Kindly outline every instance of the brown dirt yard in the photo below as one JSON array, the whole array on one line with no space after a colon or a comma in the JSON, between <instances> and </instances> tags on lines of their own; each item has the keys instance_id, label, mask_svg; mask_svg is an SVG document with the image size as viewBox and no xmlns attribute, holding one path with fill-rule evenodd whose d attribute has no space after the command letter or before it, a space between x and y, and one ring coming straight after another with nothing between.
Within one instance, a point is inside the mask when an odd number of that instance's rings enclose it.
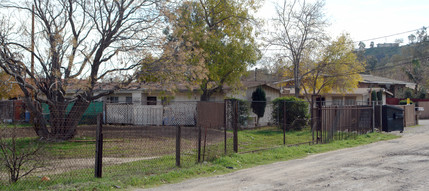
<instances>
[{"instance_id":1,"label":"brown dirt yard","mask_svg":"<svg viewBox=\"0 0 429 191\"><path fill-rule=\"evenodd\" d=\"M308 156L306 158L275 163L242 170L232 173L213 177L193 179L181 183L161 186L149 190L202 190L206 191L213 190L244 190L248 191L265 190L382 190L429 190L429 120L420 120L420 126L414 127L406 128L401 138L393 140L379 142L367 145Z\"/></svg>"},{"instance_id":2,"label":"brown dirt yard","mask_svg":"<svg viewBox=\"0 0 429 191\"><path fill-rule=\"evenodd\" d=\"M176 134L176 126L144 126L122 125L103 125L103 130L104 138L110 139L125 138L158 138L160 137L175 138ZM95 137L96 125L78 125L76 138L83 137ZM196 139L198 131L198 127L190 127L184 126L181 131L182 137L186 139ZM16 129L17 137L35 137L37 136L35 132L32 127L20 127ZM216 139L223 139L223 130L215 129L207 129L208 136L216 137ZM1 133L6 137L10 136L13 128L4 128L6 129L1 129ZM204 129L202 129L202 130L204 134Z\"/></svg>"},{"instance_id":3,"label":"brown dirt yard","mask_svg":"<svg viewBox=\"0 0 429 191\"><path fill-rule=\"evenodd\" d=\"M141 126L119 125L103 125L103 134L105 142L103 144L103 162L104 166L114 165L119 164L142 160L148 160L161 157L161 156L175 153L176 133L177 127L169 126ZM39 174L48 175L61 173L79 169L90 168L94 166L95 160L93 157L95 154L95 134L96 126L92 125L82 125L77 127L77 133L76 138L86 137L90 140L72 140L80 142L89 142L94 144L94 150L85 146L83 151L78 147L68 150L71 154L65 155L61 154L54 155L44 154L45 160L48 161L45 168L38 169L35 174ZM181 130L182 141L181 146L183 153L196 149L198 134L198 127L182 127ZM206 135L207 137L207 144L223 143L224 137L224 132L217 129L207 129ZM17 137L35 137L37 136L31 127L20 127L16 129ZM8 128L0 130L2 136L10 136L12 129ZM228 132L227 137L232 137L231 133ZM0 173L0 177L5 177L5 174ZM60 148L55 151L61 153Z\"/></svg>"}]
</instances>

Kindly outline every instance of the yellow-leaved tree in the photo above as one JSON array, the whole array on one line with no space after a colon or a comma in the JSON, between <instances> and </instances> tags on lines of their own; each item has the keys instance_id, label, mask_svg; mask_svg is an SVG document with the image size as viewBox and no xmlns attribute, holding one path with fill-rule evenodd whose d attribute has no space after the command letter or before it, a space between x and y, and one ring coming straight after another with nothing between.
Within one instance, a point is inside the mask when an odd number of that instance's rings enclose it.
<instances>
[{"instance_id":1,"label":"yellow-leaved tree","mask_svg":"<svg viewBox=\"0 0 429 191\"><path fill-rule=\"evenodd\" d=\"M0 100L3 99L8 99L12 98L23 97L24 96L22 92L19 88L18 84L15 82L13 77L0 70Z\"/></svg>"},{"instance_id":2,"label":"yellow-leaved tree","mask_svg":"<svg viewBox=\"0 0 429 191\"><path fill-rule=\"evenodd\" d=\"M358 60L355 52L354 51L353 42L348 34L343 34L333 41L321 51L320 55L317 55L315 59L305 59L305 63L302 69L307 75L303 77L302 87L306 95L321 95L335 91L335 92L340 93L351 92L358 87L358 83L361 78L360 73L365 72L365 63Z\"/></svg>"},{"instance_id":3,"label":"yellow-leaved tree","mask_svg":"<svg viewBox=\"0 0 429 191\"><path fill-rule=\"evenodd\" d=\"M348 34L343 34L335 40L331 42L326 46L317 51L310 51L304 52L303 57L301 60L300 69L300 73L303 74L301 78L301 87L304 91L304 97L311 102L311 106L314 106L314 101L313 96L317 95L321 95L335 91L337 93L353 92L354 89L358 87L359 80L361 80L360 72L361 73L365 71L365 63L358 60L355 52L354 51L353 42ZM285 71L285 76L291 78L293 74L291 69ZM310 115L314 115L312 111Z\"/></svg>"}]
</instances>

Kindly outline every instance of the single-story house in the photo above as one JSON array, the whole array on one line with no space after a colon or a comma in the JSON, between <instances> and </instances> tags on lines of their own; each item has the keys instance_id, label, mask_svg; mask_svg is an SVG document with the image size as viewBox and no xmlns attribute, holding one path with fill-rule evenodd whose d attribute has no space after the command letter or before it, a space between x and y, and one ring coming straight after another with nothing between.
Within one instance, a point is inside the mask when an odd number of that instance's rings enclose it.
<instances>
[{"instance_id":1,"label":"single-story house","mask_svg":"<svg viewBox=\"0 0 429 191\"><path fill-rule=\"evenodd\" d=\"M177 102L193 102L200 101L200 99L202 92L196 88L192 90L183 86L179 86L179 88L175 93L170 93L158 87L141 85L130 85L129 87L117 90L113 94L104 97L99 100L108 103L123 103L147 105L168 105ZM274 85L258 81L243 81L241 88L235 90L228 86L224 87L222 93L217 93L211 96L210 101L222 101L227 98L235 98L247 101L251 101L252 94L256 89L257 87L261 86L266 93L267 101L271 101L276 98L280 97L280 88ZM103 91L102 87L97 91ZM104 85L105 87L110 85Z\"/></svg>"},{"instance_id":2,"label":"single-story house","mask_svg":"<svg viewBox=\"0 0 429 191\"><path fill-rule=\"evenodd\" d=\"M377 76L362 74L362 79L363 80L359 81L358 87L351 91L347 92L333 92L322 94L318 100L322 101L326 105L366 105L371 102L371 92L382 92L382 104L386 104L386 97L396 97L407 87L412 87L415 85L413 83L385 78ZM293 96L295 92L293 87L282 87L281 90L283 95L288 95ZM306 98L306 95L302 95L301 98ZM284 81L275 83L280 84ZM308 101L312 98L308 97Z\"/></svg>"},{"instance_id":3,"label":"single-story house","mask_svg":"<svg viewBox=\"0 0 429 191\"><path fill-rule=\"evenodd\" d=\"M383 77L371 75L363 74L361 74L362 79L359 83L358 87L361 88L382 88L389 92L390 92L389 97L392 97L397 98L402 96L401 93L404 92L405 88L414 88L415 84L414 83L398 80L391 79Z\"/></svg>"},{"instance_id":4,"label":"single-story house","mask_svg":"<svg viewBox=\"0 0 429 191\"><path fill-rule=\"evenodd\" d=\"M178 85L178 90L173 93L168 93L161 88L156 86L151 86L136 83L124 88L117 90L111 95L103 97L98 100L106 103L105 114L105 119L107 123L122 123L133 124L156 125L173 125L177 124L190 125L195 125L196 106L200 99L202 92L196 88L192 90L184 86ZM222 102L228 98L237 98L249 102L250 105L252 93L260 86L266 92L267 101L271 101L281 96L280 88L271 84L259 81L242 81L242 87L238 89L234 89L228 86L224 87L222 92L212 95L210 101L217 101ZM267 104L264 117L259 120L259 125L266 125L271 122L271 116L272 108L271 104ZM256 119L256 115L249 109L248 121L246 126L254 126ZM102 91L109 88L110 84L100 84L97 91Z\"/></svg>"}]
</instances>

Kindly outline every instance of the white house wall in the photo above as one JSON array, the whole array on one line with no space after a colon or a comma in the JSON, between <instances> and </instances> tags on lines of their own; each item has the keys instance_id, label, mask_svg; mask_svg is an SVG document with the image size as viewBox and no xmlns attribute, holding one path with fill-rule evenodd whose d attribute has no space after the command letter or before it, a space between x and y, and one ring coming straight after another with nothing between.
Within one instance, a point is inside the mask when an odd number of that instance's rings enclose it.
<instances>
[{"instance_id":1,"label":"white house wall","mask_svg":"<svg viewBox=\"0 0 429 191\"><path fill-rule=\"evenodd\" d=\"M229 92L226 94L228 98L229 97L233 97L239 99L251 101L252 99L252 94L256 89L258 87L251 87L246 90L247 91L242 90L237 92ZM280 97L280 91L266 86L262 86L266 94L267 101L272 101L277 98Z\"/></svg>"},{"instance_id":2,"label":"white house wall","mask_svg":"<svg viewBox=\"0 0 429 191\"><path fill-rule=\"evenodd\" d=\"M126 97L132 97L133 105L124 112L121 113L128 116L126 123L132 123L138 125L177 125L181 124L186 125L191 125L195 123L196 109L196 104L200 99L201 94L197 92L176 92L173 96L168 105L162 106L161 104L162 98L167 94L156 93L158 92L148 93L144 93L140 90L131 90L133 91L121 92L116 92L108 97L118 97L118 103L126 103ZM266 125L270 123L272 119L272 106L271 101L281 96L279 90L266 86L262 86L266 94L267 100L267 104L264 116L259 121L260 125ZM244 91L235 92L231 92L224 94L217 93L211 96L210 101L224 101L225 98L232 97L248 101L250 107L252 93L256 90L257 87L251 87ZM124 109L120 106L114 106L112 107L108 107L108 120L112 123L123 123L115 113L119 112ZM157 96L157 105L149 106L147 104L147 96ZM249 107L250 114L249 119L249 125L252 126L256 121L256 116ZM108 102L107 99L104 100Z\"/></svg>"},{"instance_id":3,"label":"white house wall","mask_svg":"<svg viewBox=\"0 0 429 191\"><path fill-rule=\"evenodd\" d=\"M132 99L133 103L141 103L142 101L142 93L140 92L132 92Z\"/></svg>"},{"instance_id":4,"label":"white house wall","mask_svg":"<svg viewBox=\"0 0 429 191\"><path fill-rule=\"evenodd\" d=\"M126 101L126 97L132 97L132 93L117 93L113 94L106 97L118 97L118 103L125 103ZM104 100L102 101L110 102L110 100L107 100L107 98ZM133 99L134 101L134 98Z\"/></svg>"},{"instance_id":5,"label":"white house wall","mask_svg":"<svg viewBox=\"0 0 429 191\"><path fill-rule=\"evenodd\" d=\"M194 93L187 93L179 92L174 95L174 99L171 101L180 102L188 102L190 101L195 102L200 100L200 94Z\"/></svg>"},{"instance_id":6,"label":"white house wall","mask_svg":"<svg viewBox=\"0 0 429 191\"><path fill-rule=\"evenodd\" d=\"M279 90L274 89L266 86L262 86L262 87L265 92L267 100L267 104L265 110L264 116L263 117L259 119L259 124L260 126L264 126L270 124L272 121L272 113L273 109L271 101L281 96ZM227 97L233 97L239 99L248 101L249 106L250 106L252 98L252 94L256 89L258 87L252 87L250 88L249 88L245 91L241 91L233 93L229 93L228 92ZM254 126L252 125L256 124L257 116L252 110L253 109L249 108L250 116L249 114L248 125L250 126Z\"/></svg>"}]
</instances>

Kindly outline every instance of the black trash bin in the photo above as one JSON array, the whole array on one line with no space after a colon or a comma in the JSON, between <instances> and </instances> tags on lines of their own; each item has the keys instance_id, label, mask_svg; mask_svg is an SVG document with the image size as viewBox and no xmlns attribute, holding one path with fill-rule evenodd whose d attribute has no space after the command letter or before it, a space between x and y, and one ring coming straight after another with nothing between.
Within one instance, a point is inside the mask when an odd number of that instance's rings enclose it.
<instances>
[{"instance_id":1,"label":"black trash bin","mask_svg":"<svg viewBox=\"0 0 429 191\"><path fill-rule=\"evenodd\" d=\"M404 117L404 111L402 108L394 106L388 105L383 105L382 114L382 130L386 132L396 131L400 131L402 133L404 129L403 119Z\"/></svg>"}]
</instances>

